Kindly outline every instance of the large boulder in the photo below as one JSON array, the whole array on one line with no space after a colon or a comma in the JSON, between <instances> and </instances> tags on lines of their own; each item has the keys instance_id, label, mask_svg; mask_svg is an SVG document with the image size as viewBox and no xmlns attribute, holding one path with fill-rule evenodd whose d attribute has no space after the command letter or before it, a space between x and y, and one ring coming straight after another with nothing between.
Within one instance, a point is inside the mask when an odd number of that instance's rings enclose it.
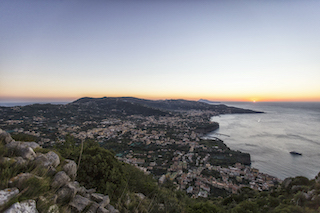
<instances>
[{"instance_id":1,"label":"large boulder","mask_svg":"<svg viewBox=\"0 0 320 213\"><path fill-rule=\"evenodd\" d=\"M66 159L65 161L66 163L63 167L63 169L72 180L76 180L75 179L77 175L77 165L74 161Z\"/></svg>"},{"instance_id":2,"label":"large boulder","mask_svg":"<svg viewBox=\"0 0 320 213\"><path fill-rule=\"evenodd\" d=\"M112 205L108 205L108 211L111 213L119 213L119 210L115 209Z\"/></svg>"},{"instance_id":3,"label":"large boulder","mask_svg":"<svg viewBox=\"0 0 320 213\"><path fill-rule=\"evenodd\" d=\"M6 188L8 189L0 190L0 206L8 202L8 201L19 193L19 190L16 188Z\"/></svg>"},{"instance_id":4,"label":"large boulder","mask_svg":"<svg viewBox=\"0 0 320 213\"><path fill-rule=\"evenodd\" d=\"M59 171L61 172L56 173L56 175L55 175L51 184L52 187L55 188L59 188L63 186L68 183L71 179L70 178L64 171Z\"/></svg>"},{"instance_id":5,"label":"large boulder","mask_svg":"<svg viewBox=\"0 0 320 213\"><path fill-rule=\"evenodd\" d=\"M38 213L37 209L36 208L36 204L35 200L28 200L24 201L19 203L20 202L18 202L14 204L8 209L3 213Z\"/></svg>"},{"instance_id":6,"label":"large boulder","mask_svg":"<svg viewBox=\"0 0 320 213\"><path fill-rule=\"evenodd\" d=\"M71 182L68 182L64 187L60 188L57 192L57 203L64 203L68 202L73 199L77 192L77 188L75 184Z\"/></svg>"},{"instance_id":7,"label":"large boulder","mask_svg":"<svg viewBox=\"0 0 320 213\"><path fill-rule=\"evenodd\" d=\"M9 180L8 185L11 187L16 187L21 189L23 183L29 179L35 176L36 175L34 175L30 173L22 173L18 174L18 175L14 177Z\"/></svg>"},{"instance_id":8,"label":"large boulder","mask_svg":"<svg viewBox=\"0 0 320 213\"><path fill-rule=\"evenodd\" d=\"M5 131L1 129L0 130L0 142L2 141L6 144L10 143L10 142L14 141L11 136L10 134Z\"/></svg>"},{"instance_id":9,"label":"large boulder","mask_svg":"<svg viewBox=\"0 0 320 213\"><path fill-rule=\"evenodd\" d=\"M100 208L99 206L96 212L99 213L110 213L110 211L106 209L105 208L100 206Z\"/></svg>"},{"instance_id":10,"label":"large boulder","mask_svg":"<svg viewBox=\"0 0 320 213\"><path fill-rule=\"evenodd\" d=\"M96 213L98 208L99 208L99 204L95 202L92 202L89 208L86 212L87 213Z\"/></svg>"},{"instance_id":11,"label":"large boulder","mask_svg":"<svg viewBox=\"0 0 320 213\"><path fill-rule=\"evenodd\" d=\"M95 202L99 203L103 201L104 195L99 193L92 193L91 196L91 200L95 201Z\"/></svg>"},{"instance_id":12,"label":"large boulder","mask_svg":"<svg viewBox=\"0 0 320 213\"><path fill-rule=\"evenodd\" d=\"M46 167L51 167L49 166L57 167L60 163L60 159L58 155L54 152L52 151L47 152L49 153L44 154L40 154L36 157L35 162L38 166L39 165Z\"/></svg>"},{"instance_id":13,"label":"large boulder","mask_svg":"<svg viewBox=\"0 0 320 213\"><path fill-rule=\"evenodd\" d=\"M27 161L21 157L14 157L13 159L15 164L19 165L23 165L27 163Z\"/></svg>"},{"instance_id":14,"label":"large boulder","mask_svg":"<svg viewBox=\"0 0 320 213\"><path fill-rule=\"evenodd\" d=\"M25 159L30 160L34 160L36 156L36 154L32 148L23 142L15 141L9 142L11 143L6 144L6 147L9 151L13 151L16 155L20 156Z\"/></svg>"},{"instance_id":15,"label":"large boulder","mask_svg":"<svg viewBox=\"0 0 320 213\"><path fill-rule=\"evenodd\" d=\"M72 212L81 212L90 204L91 204L92 201L90 199L83 197L80 195L76 195L73 199L69 204L70 209L71 207Z\"/></svg>"},{"instance_id":16,"label":"large boulder","mask_svg":"<svg viewBox=\"0 0 320 213\"><path fill-rule=\"evenodd\" d=\"M105 196L104 196L102 201L99 203L100 207L104 207L110 204L110 199L108 195L107 195Z\"/></svg>"}]
</instances>

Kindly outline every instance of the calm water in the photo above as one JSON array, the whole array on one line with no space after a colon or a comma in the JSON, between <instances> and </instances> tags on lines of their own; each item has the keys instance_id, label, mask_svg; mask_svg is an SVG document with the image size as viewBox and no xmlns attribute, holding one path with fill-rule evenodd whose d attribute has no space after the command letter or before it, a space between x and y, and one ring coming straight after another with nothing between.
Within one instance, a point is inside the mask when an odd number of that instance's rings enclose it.
<instances>
[{"instance_id":1,"label":"calm water","mask_svg":"<svg viewBox=\"0 0 320 213\"><path fill-rule=\"evenodd\" d=\"M266 112L262 114L242 114L224 115L217 117L213 117L212 120L220 124L220 129L208 135L210 136L217 137L221 139L232 149L250 153L252 162L252 167L258 168L261 172L275 176L282 179L295 176L302 175L309 178L314 178L320 170L320 102L312 103L277 103L273 102L245 103L238 103L227 102L226 105L261 111ZM302 153L302 156L293 156L288 152L295 151Z\"/></svg>"}]
</instances>

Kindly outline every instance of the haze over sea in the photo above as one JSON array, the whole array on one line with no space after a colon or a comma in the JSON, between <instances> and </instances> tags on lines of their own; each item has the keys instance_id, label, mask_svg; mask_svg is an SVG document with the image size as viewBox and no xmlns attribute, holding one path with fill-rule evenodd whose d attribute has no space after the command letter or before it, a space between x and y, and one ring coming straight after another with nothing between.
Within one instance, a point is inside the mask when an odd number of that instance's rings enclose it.
<instances>
[{"instance_id":1,"label":"haze over sea","mask_svg":"<svg viewBox=\"0 0 320 213\"><path fill-rule=\"evenodd\" d=\"M244 102L225 102L226 105L266 112L255 114L240 114L224 115L211 118L220 124L220 128L216 131L209 134L208 137L217 137L221 139L232 149L250 153L252 162L252 166L260 170L260 172L266 173L282 179L301 175L310 178L314 178L320 170L320 102L258 102L254 103ZM290 151L302 152L302 156L291 155Z\"/></svg>"}]
</instances>

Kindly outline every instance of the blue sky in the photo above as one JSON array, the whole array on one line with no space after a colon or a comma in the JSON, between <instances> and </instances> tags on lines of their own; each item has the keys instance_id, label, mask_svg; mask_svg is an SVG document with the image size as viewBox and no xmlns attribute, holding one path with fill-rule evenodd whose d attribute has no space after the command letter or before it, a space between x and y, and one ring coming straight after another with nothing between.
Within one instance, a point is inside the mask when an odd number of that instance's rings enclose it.
<instances>
[{"instance_id":1,"label":"blue sky","mask_svg":"<svg viewBox=\"0 0 320 213\"><path fill-rule=\"evenodd\" d=\"M47 1L31 0L27 1L3 0L0 4L0 76L0 101L23 100L72 100L85 96L99 97L106 96L132 96L157 99L172 98L223 100L239 100L320 101L320 12L320 1L184 1L180 0L170 1L104 1L100 0L88 1Z\"/></svg>"}]
</instances>

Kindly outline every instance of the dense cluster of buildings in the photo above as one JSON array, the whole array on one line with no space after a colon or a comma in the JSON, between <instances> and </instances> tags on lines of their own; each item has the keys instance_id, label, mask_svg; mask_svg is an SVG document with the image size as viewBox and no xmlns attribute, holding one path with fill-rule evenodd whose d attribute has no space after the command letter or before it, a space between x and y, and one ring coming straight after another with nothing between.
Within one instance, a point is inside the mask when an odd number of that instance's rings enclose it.
<instances>
[{"instance_id":1,"label":"dense cluster of buildings","mask_svg":"<svg viewBox=\"0 0 320 213\"><path fill-rule=\"evenodd\" d=\"M211 164L210 160L216 152L222 153L227 151L217 146L215 147L209 147L200 143L201 139L201 134L195 130L198 125L210 124L209 117L215 114L213 112L201 111L190 111L178 116L147 116L133 115L122 118L107 118L100 121L87 121L80 123L74 122L56 122L55 125L47 125L45 117L33 117L32 122L27 124L22 120L10 120L2 121L4 125L19 126L11 130L12 132L28 134L40 138L39 144L46 145L52 145L55 143L64 143L66 135L70 135L79 140L84 140L87 138L96 139L100 144L107 143L112 140L115 143L125 143L126 150L123 150L117 155L120 160L136 166L147 173L153 173L159 180L160 185L166 181L172 181L175 185L177 189L184 190L193 197L207 197L216 189L221 189L225 190L229 193L236 193L239 188L246 186L258 190L268 190L282 180L258 172L258 170L239 163L231 166L219 166ZM46 136L53 131L55 139ZM137 146L144 147L140 150ZM202 154L197 152L202 149ZM211 152L213 148L215 152Z\"/></svg>"}]
</instances>

